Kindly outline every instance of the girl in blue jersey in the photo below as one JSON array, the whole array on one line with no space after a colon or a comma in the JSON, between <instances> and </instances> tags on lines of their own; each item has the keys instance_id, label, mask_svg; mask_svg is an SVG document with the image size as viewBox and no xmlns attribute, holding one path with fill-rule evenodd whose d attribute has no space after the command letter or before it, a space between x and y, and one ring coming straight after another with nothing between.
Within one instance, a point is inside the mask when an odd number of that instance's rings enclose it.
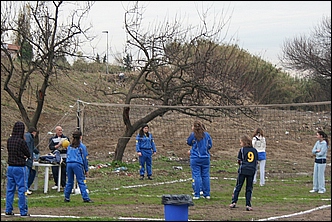
<instances>
[{"instance_id":1,"label":"girl in blue jersey","mask_svg":"<svg viewBox=\"0 0 332 222\"><path fill-rule=\"evenodd\" d=\"M136 137L136 151L139 157L140 171L139 170L140 176L140 180L144 180L145 168L146 166L146 170L147 174L149 180L152 180L152 155L157 153L155 144L154 139L151 133L149 133L149 126L146 124L144 124Z\"/></svg>"},{"instance_id":2,"label":"girl in blue jersey","mask_svg":"<svg viewBox=\"0 0 332 222\"><path fill-rule=\"evenodd\" d=\"M315 157L314 169L313 176L313 189L308 192L312 193L317 192L320 194L322 194L326 192L325 183L325 175L326 161L328 146L328 141L327 134L321 130L316 133L316 135L318 140L317 141L314 146L312 150L312 153Z\"/></svg>"},{"instance_id":3,"label":"girl in blue jersey","mask_svg":"<svg viewBox=\"0 0 332 222\"><path fill-rule=\"evenodd\" d=\"M193 199L199 199L201 189L203 192L203 197L210 200L210 152L209 152L212 147L212 139L209 133L205 129L204 125L200 121L196 120L193 125L193 130L187 139L187 144L192 147L190 151L190 164L192 172L192 182L194 190L194 195Z\"/></svg>"},{"instance_id":4,"label":"girl in blue jersey","mask_svg":"<svg viewBox=\"0 0 332 222\"><path fill-rule=\"evenodd\" d=\"M84 202L93 203L89 196L85 182L86 179L85 176L88 176L88 152L86 146L81 142L82 136L81 131L77 130L73 134L73 140L71 144L67 148L67 153L66 168L68 180L66 184L64 194L65 198L64 202L70 202L70 195L72 191L74 184L74 174L75 176Z\"/></svg>"},{"instance_id":5,"label":"girl in blue jersey","mask_svg":"<svg viewBox=\"0 0 332 222\"><path fill-rule=\"evenodd\" d=\"M251 200L253 188L253 183L254 175L256 171L258 158L258 153L256 149L252 146L252 142L251 138L247 135L240 136L240 144L242 148L239 150L237 159L239 166L238 171L238 175L236 185L233 192L232 199L232 203L228 206L231 208L235 208L238 200L238 197L245 180L246 180L246 190L245 194L246 204L246 210L251 211L252 209L251 204Z\"/></svg>"}]
</instances>

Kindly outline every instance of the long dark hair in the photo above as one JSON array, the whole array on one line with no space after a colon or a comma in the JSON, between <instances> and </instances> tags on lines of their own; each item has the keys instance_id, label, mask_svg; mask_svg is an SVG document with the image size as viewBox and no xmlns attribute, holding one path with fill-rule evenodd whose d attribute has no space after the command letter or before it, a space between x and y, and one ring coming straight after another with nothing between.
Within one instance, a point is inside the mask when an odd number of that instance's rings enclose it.
<instances>
[{"instance_id":1,"label":"long dark hair","mask_svg":"<svg viewBox=\"0 0 332 222\"><path fill-rule=\"evenodd\" d=\"M195 120L194 123L193 127L194 126L193 130L195 137L198 141L205 137L204 131L206 131L205 127L199 120Z\"/></svg>"},{"instance_id":2,"label":"long dark hair","mask_svg":"<svg viewBox=\"0 0 332 222\"><path fill-rule=\"evenodd\" d=\"M325 140L327 144L328 147L329 145L329 141L327 135L324 131L320 130L316 132L323 137L323 140Z\"/></svg>"},{"instance_id":3,"label":"long dark hair","mask_svg":"<svg viewBox=\"0 0 332 222\"><path fill-rule=\"evenodd\" d=\"M148 127L149 128L148 124L143 124L139 132L140 137L143 137L144 135L144 131L142 130L146 127ZM147 131L146 136L149 137L149 132L148 133Z\"/></svg>"},{"instance_id":4,"label":"long dark hair","mask_svg":"<svg viewBox=\"0 0 332 222\"><path fill-rule=\"evenodd\" d=\"M71 147L74 148L76 148L80 146L80 137L82 136L82 132L79 130L75 130L77 131L74 131L72 135L73 139L72 144L71 142Z\"/></svg>"},{"instance_id":5,"label":"long dark hair","mask_svg":"<svg viewBox=\"0 0 332 222\"><path fill-rule=\"evenodd\" d=\"M264 136L264 132L261 128L257 128L254 132L253 137L257 136L257 134L260 134L263 138Z\"/></svg>"}]
</instances>

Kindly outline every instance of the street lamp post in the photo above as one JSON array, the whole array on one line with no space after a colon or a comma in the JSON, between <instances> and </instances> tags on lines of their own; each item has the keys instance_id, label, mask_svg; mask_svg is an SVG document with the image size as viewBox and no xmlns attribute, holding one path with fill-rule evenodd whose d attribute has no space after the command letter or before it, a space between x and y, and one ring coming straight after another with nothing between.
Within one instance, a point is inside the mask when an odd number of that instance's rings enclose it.
<instances>
[{"instance_id":1,"label":"street lamp post","mask_svg":"<svg viewBox=\"0 0 332 222\"><path fill-rule=\"evenodd\" d=\"M108 71L108 31L102 31L102 33L106 33L107 35L107 45L106 48L107 46L106 55L106 74L110 73Z\"/></svg>"}]
</instances>

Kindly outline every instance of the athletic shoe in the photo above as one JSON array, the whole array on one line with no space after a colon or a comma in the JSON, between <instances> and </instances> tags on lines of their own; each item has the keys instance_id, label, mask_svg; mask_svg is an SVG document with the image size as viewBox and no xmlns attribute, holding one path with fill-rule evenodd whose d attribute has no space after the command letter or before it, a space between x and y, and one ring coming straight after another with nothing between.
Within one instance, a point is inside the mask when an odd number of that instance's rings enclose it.
<instances>
[{"instance_id":1,"label":"athletic shoe","mask_svg":"<svg viewBox=\"0 0 332 222\"><path fill-rule=\"evenodd\" d=\"M148 180L154 180L150 177L148 177Z\"/></svg>"},{"instance_id":2,"label":"athletic shoe","mask_svg":"<svg viewBox=\"0 0 332 222\"><path fill-rule=\"evenodd\" d=\"M27 195L31 195L32 193L32 191L28 190L27 189L27 193L26 191Z\"/></svg>"},{"instance_id":3,"label":"athletic shoe","mask_svg":"<svg viewBox=\"0 0 332 222\"><path fill-rule=\"evenodd\" d=\"M201 198L199 197L193 197L193 200L197 200Z\"/></svg>"},{"instance_id":4,"label":"athletic shoe","mask_svg":"<svg viewBox=\"0 0 332 222\"><path fill-rule=\"evenodd\" d=\"M13 216L16 215L12 212L5 212L5 216Z\"/></svg>"},{"instance_id":5,"label":"athletic shoe","mask_svg":"<svg viewBox=\"0 0 332 222\"><path fill-rule=\"evenodd\" d=\"M64 202L70 202L70 199L66 199L65 197Z\"/></svg>"},{"instance_id":6,"label":"athletic shoe","mask_svg":"<svg viewBox=\"0 0 332 222\"><path fill-rule=\"evenodd\" d=\"M58 189L58 185L57 187L56 185L51 188L53 190L54 190Z\"/></svg>"},{"instance_id":7,"label":"athletic shoe","mask_svg":"<svg viewBox=\"0 0 332 222\"><path fill-rule=\"evenodd\" d=\"M200 191L200 195L203 195L203 191ZM196 194L194 193L193 191L192 195Z\"/></svg>"},{"instance_id":8,"label":"athletic shoe","mask_svg":"<svg viewBox=\"0 0 332 222\"><path fill-rule=\"evenodd\" d=\"M140 176L140 179L138 180L144 180L144 176Z\"/></svg>"},{"instance_id":9,"label":"athletic shoe","mask_svg":"<svg viewBox=\"0 0 332 222\"><path fill-rule=\"evenodd\" d=\"M25 218L26 217L30 217L30 214L24 214L26 215L21 215L21 217Z\"/></svg>"},{"instance_id":10,"label":"athletic shoe","mask_svg":"<svg viewBox=\"0 0 332 222\"><path fill-rule=\"evenodd\" d=\"M246 211L252 211L254 209L252 207L248 206L246 206Z\"/></svg>"},{"instance_id":11,"label":"athletic shoe","mask_svg":"<svg viewBox=\"0 0 332 222\"><path fill-rule=\"evenodd\" d=\"M94 203L94 200L93 202L90 198L89 200L85 200L82 202L87 203Z\"/></svg>"},{"instance_id":12,"label":"athletic shoe","mask_svg":"<svg viewBox=\"0 0 332 222\"><path fill-rule=\"evenodd\" d=\"M313 190L315 189L308 191L311 193L317 192L317 190Z\"/></svg>"},{"instance_id":13,"label":"athletic shoe","mask_svg":"<svg viewBox=\"0 0 332 222\"><path fill-rule=\"evenodd\" d=\"M324 191L318 191L318 194L322 194L326 192Z\"/></svg>"},{"instance_id":14,"label":"athletic shoe","mask_svg":"<svg viewBox=\"0 0 332 222\"><path fill-rule=\"evenodd\" d=\"M233 203L228 206L231 208L235 208L236 207L236 203Z\"/></svg>"},{"instance_id":15,"label":"athletic shoe","mask_svg":"<svg viewBox=\"0 0 332 222\"><path fill-rule=\"evenodd\" d=\"M210 196L206 196L205 199L211 199L211 197Z\"/></svg>"}]
</instances>

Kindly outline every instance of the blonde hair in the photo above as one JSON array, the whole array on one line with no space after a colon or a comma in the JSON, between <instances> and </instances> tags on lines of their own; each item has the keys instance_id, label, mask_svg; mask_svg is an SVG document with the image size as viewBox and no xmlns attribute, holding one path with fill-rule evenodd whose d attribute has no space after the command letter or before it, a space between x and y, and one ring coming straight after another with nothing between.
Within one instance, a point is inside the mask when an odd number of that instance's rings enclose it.
<instances>
[{"instance_id":1,"label":"blonde hair","mask_svg":"<svg viewBox=\"0 0 332 222\"><path fill-rule=\"evenodd\" d=\"M252 141L250 137L246 134L245 134L240 137L240 141L242 141L242 142L245 147L250 146L251 148L252 144Z\"/></svg>"},{"instance_id":2,"label":"blonde hair","mask_svg":"<svg viewBox=\"0 0 332 222\"><path fill-rule=\"evenodd\" d=\"M202 139L203 138L205 134L204 135L205 128L203 124L198 120L195 120L193 126L194 126L193 130L195 137L198 141Z\"/></svg>"}]
</instances>

